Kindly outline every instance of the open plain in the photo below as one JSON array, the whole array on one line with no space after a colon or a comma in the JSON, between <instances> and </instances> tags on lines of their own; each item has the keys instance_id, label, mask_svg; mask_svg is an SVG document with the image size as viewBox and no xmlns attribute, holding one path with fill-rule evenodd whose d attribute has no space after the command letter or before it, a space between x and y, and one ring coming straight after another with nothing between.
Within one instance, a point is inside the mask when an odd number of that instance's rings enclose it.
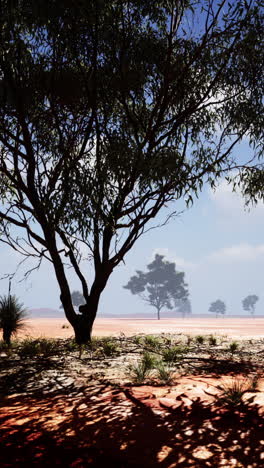
<instances>
[{"instance_id":1,"label":"open plain","mask_svg":"<svg viewBox=\"0 0 264 468\"><path fill-rule=\"evenodd\" d=\"M126 318L122 317L118 318L97 318L94 323L93 336L118 336L121 332L128 336L141 333L148 334L171 333L180 333L193 335L204 334L214 334L232 336L236 339L243 338L264 338L264 317L250 317L236 318L232 317L220 318L196 318L193 316L190 318L163 318L160 320L150 319ZM35 338L39 337L64 338L68 338L72 336L73 332L72 328L66 320L63 318L34 318L27 320L27 327L20 333L20 337L30 336Z\"/></svg>"}]
</instances>

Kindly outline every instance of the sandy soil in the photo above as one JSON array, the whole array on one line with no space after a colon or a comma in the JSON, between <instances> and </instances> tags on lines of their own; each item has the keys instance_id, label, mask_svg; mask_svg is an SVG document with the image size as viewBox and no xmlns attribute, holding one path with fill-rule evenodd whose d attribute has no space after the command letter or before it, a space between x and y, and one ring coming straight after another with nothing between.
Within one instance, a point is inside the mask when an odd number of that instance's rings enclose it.
<instances>
[{"instance_id":1,"label":"sandy soil","mask_svg":"<svg viewBox=\"0 0 264 468\"><path fill-rule=\"evenodd\" d=\"M188 378L182 380L181 384L172 388L148 387L116 388L97 386L77 395L52 395L40 399L14 395L4 402L0 416L0 436L4 445L0 453L0 463L3 468L23 467L32 466L37 467L57 466L72 468L155 468L261 468L264 459L263 444L263 412L259 412L260 401L239 410L231 410L220 408L209 402L208 394L215 393L215 383L209 378Z\"/></svg>"},{"instance_id":2,"label":"sandy soil","mask_svg":"<svg viewBox=\"0 0 264 468\"><path fill-rule=\"evenodd\" d=\"M105 318L97 318L95 322L93 332L94 336L100 336L119 335L121 332L128 336L141 333L147 334L170 333L183 333L192 335L207 334L225 335L243 339L248 338L264 338L264 318L210 318L188 318L184 319L180 318L170 319L165 318L160 320L113 318L109 319ZM20 337L30 336L35 337L67 338L72 336L73 332L72 328L64 318L40 318L38 319L29 319L27 322L27 327L20 333ZM65 326L70 328L62 328Z\"/></svg>"},{"instance_id":3,"label":"sandy soil","mask_svg":"<svg viewBox=\"0 0 264 468\"><path fill-rule=\"evenodd\" d=\"M103 347L104 340L96 340L96 346L92 352L87 349L79 359L77 350L64 349L66 342L58 340L55 355L20 357L20 354L2 352L0 363L0 468L60 466L64 468L156 468L259 468L264 466L264 378L263 371L264 341L258 338L264 336L264 319L186 320L139 321L110 319L97 319L94 334L101 335L118 334L122 331L130 334L147 332L156 333L163 331L177 332L187 330L189 334L209 333L230 334L229 338L218 339L218 344L212 348L208 341L202 346L193 341L187 359L187 367L176 365L170 385L162 383L157 374L145 379L144 385L137 385L128 371L128 365L140 359L140 340L120 336L111 340L119 345L119 351L107 357ZM59 319L41 319L31 321L31 334L62 337L73 333L70 329L60 328L67 323ZM240 403L228 405L221 400L238 382L247 388L239 399ZM252 339L239 342L239 349L235 355L226 352L229 340L233 337L242 339L249 335ZM186 341L186 336L170 335L170 339ZM248 386L253 377L258 377L257 387ZM160 339L167 347L167 338L164 334Z\"/></svg>"}]
</instances>

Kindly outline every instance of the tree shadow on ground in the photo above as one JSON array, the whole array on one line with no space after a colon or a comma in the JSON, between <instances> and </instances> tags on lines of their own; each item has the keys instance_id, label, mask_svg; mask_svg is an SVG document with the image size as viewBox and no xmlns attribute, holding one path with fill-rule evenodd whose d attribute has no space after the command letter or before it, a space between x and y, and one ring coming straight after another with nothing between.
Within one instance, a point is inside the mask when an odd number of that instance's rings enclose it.
<instances>
[{"instance_id":1,"label":"tree shadow on ground","mask_svg":"<svg viewBox=\"0 0 264 468\"><path fill-rule=\"evenodd\" d=\"M51 371L56 371L61 374L63 370L63 360L61 363L58 359L53 361L51 358L40 358L38 359L34 359L30 364L26 359L26 361L15 359L2 359L0 362L0 398L1 398L7 395L11 395L15 393L42 394L41 389L37 390L38 385L36 384L40 381L42 373L48 370ZM49 383L51 384L45 383L46 391L51 393L54 392L54 380Z\"/></svg>"},{"instance_id":2,"label":"tree shadow on ground","mask_svg":"<svg viewBox=\"0 0 264 468\"><path fill-rule=\"evenodd\" d=\"M264 422L257 405L242 405L238 408L221 408L203 403L198 397L187 406L183 400L173 409L152 406L152 399L142 401L135 397L129 388L118 388L114 390L109 387L95 386L89 388L89 393L80 393L76 395L58 395L40 399L34 398L13 396L4 401L0 410L0 438L2 446L0 450L0 464L2 468L32 466L43 467L47 465L77 468L89 466L96 468L106 466L111 468L152 467L168 468L174 466L178 468L192 467L199 468L231 467L233 466L259 468L263 463L263 440Z\"/></svg>"}]
</instances>

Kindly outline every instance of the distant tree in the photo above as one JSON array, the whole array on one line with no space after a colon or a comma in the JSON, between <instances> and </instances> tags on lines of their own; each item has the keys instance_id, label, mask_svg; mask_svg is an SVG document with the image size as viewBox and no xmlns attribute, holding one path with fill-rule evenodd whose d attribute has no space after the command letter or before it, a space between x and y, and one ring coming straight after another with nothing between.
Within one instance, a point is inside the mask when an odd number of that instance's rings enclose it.
<instances>
[{"instance_id":1,"label":"distant tree","mask_svg":"<svg viewBox=\"0 0 264 468\"><path fill-rule=\"evenodd\" d=\"M71 297L72 303L74 307L78 307L86 302L85 301L83 294L79 291L74 291L71 293ZM63 308L63 305L61 304L60 308Z\"/></svg>"},{"instance_id":2,"label":"distant tree","mask_svg":"<svg viewBox=\"0 0 264 468\"><path fill-rule=\"evenodd\" d=\"M177 312L181 313L183 318L184 317L187 315L190 315L192 312L191 303L189 299L188 298L184 300L177 300L175 301L175 305L177 309Z\"/></svg>"},{"instance_id":3,"label":"distant tree","mask_svg":"<svg viewBox=\"0 0 264 468\"><path fill-rule=\"evenodd\" d=\"M17 298L13 295L5 295L0 297L0 329L2 329L3 335L3 341L9 346L11 343L11 337L16 334L19 330L25 326L25 319L27 315L26 310L23 305L19 303Z\"/></svg>"},{"instance_id":4,"label":"distant tree","mask_svg":"<svg viewBox=\"0 0 264 468\"><path fill-rule=\"evenodd\" d=\"M245 311L249 311L253 316L255 312L255 307L257 302L259 299L260 298L256 295L249 295L243 300L242 301L243 308Z\"/></svg>"},{"instance_id":5,"label":"distant tree","mask_svg":"<svg viewBox=\"0 0 264 468\"><path fill-rule=\"evenodd\" d=\"M210 308L209 306L209 311L216 314L216 317L221 314L224 315L226 310L226 306L224 302L220 300L218 300L216 301L211 303Z\"/></svg>"},{"instance_id":6,"label":"distant tree","mask_svg":"<svg viewBox=\"0 0 264 468\"><path fill-rule=\"evenodd\" d=\"M157 310L157 318L160 319L160 313L163 308L172 309L174 303L178 300L186 300L188 296L188 292L187 285L184 281L184 272L177 272L175 263L164 260L164 256L156 254L154 261L147 266L148 272L136 271L136 275L131 277L128 283L124 288L130 290L132 294L137 294L147 303L152 306Z\"/></svg>"}]
</instances>

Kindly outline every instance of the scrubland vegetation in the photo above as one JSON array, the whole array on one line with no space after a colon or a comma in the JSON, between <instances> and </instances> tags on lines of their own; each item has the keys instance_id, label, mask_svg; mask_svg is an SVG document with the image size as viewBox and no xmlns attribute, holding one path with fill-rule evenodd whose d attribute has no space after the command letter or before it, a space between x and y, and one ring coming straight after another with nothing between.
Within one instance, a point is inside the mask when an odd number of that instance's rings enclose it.
<instances>
[{"instance_id":1,"label":"scrubland vegetation","mask_svg":"<svg viewBox=\"0 0 264 468\"><path fill-rule=\"evenodd\" d=\"M1 341L1 373L0 382L2 395L20 392L24 393L45 392L45 385L51 393L61 387L57 380L59 374L61 380L64 376L66 381L71 383L72 390L79 385L86 386L91 382L106 383L112 386L119 385L139 385L146 384L155 386L176 384L178 379L182 376L205 374L216 376L229 375L236 379L236 374L245 376L251 382L256 382L263 366L263 360L264 340L245 340L238 343L224 336L210 335L198 335L193 337L181 334L176 335L163 334L159 335L137 335L129 338L124 335L116 337L93 338L90 345L84 346L78 346L73 339L27 339L20 341L15 341L8 348L5 343ZM244 382L240 389L241 381L237 385L235 380L231 385L233 389L227 397L229 402L245 391ZM228 393L225 387L221 392Z\"/></svg>"}]
</instances>

